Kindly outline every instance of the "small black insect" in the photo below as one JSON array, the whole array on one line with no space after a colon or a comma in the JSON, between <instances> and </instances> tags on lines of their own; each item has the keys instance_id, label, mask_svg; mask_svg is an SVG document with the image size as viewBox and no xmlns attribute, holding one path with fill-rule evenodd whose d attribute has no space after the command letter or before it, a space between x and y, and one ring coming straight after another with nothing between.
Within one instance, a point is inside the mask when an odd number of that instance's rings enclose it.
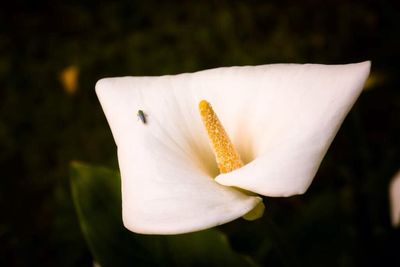
<instances>
[{"instance_id":1,"label":"small black insect","mask_svg":"<svg viewBox=\"0 0 400 267\"><path fill-rule=\"evenodd\" d=\"M141 110L138 110L137 114L138 118L142 121L143 124L147 124L145 123L147 122L145 113Z\"/></svg>"}]
</instances>

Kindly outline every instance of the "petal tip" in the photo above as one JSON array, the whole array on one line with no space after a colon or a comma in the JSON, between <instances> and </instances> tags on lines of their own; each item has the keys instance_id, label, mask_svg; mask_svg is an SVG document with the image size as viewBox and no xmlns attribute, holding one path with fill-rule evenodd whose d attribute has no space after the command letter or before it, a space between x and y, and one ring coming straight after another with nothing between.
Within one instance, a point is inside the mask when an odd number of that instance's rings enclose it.
<instances>
[{"instance_id":1,"label":"petal tip","mask_svg":"<svg viewBox=\"0 0 400 267\"><path fill-rule=\"evenodd\" d=\"M360 73L360 77L362 77L363 84L368 77L370 73L371 68L371 64L372 64L370 60L369 60L361 62L352 64L350 65L352 65L358 66L357 67L356 71Z\"/></svg>"},{"instance_id":2,"label":"petal tip","mask_svg":"<svg viewBox=\"0 0 400 267\"><path fill-rule=\"evenodd\" d=\"M103 78L101 79L96 82L95 89L96 93L98 96L101 95L103 90L104 90L108 87L109 83L109 78Z\"/></svg>"},{"instance_id":3,"label":"petal tip","mask_svg":"<svg viewBox=\"0 0 400 267\"><path fill-rule=\"evenodd\" d=\"M365 72L368 74L369 74L371 67L372 64L370 60L366 60L368 61L364 61L357 64L359 64L363 67Z\"/></svg>"}]
</instances>

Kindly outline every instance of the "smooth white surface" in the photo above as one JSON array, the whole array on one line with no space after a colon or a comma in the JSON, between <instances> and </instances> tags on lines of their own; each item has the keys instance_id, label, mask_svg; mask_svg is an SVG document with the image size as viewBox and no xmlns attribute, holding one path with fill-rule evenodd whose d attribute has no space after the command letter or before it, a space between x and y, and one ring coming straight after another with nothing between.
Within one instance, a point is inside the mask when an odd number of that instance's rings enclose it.
<instances>
[{"instance_id":1,"label":"smooth white surface","mask_svg":"<svg viewBox=\"0 0 400 267\"><path fill-rule=\"evenodd\" d=\"M170 234L194 231L212 227L232 220L245 214L259 202L260 198L247 196L230 186L234 186L268 196L288 196L305 192L312 180L332 140L349 110L361 92L364 83L369 74L370 62L344 65L286 64L222 68L181 75L154 77L126 77L101 79L96 86L96 91L111 128L118 150L118 156L122 178L123 218L127 228L138 233ZM214 157L198 111L198 104L201 99L209 100L242 158L247 165L231 173L220 175L214 180L218 173ZM140 108L147 116L147 124L143 124L135 115Z\"/></svg>"},{"instance_id":2,"label":"smooth white surface","mask_svg":"<svg viewBox=\"0 0 400 267\"><path fill-rule=\"evenodd\" d=\"M392 224L395 228L400 226L400 171L394 176L389 188L390 192L391 213L391 216Z\"/></svg>"}]
</instances>

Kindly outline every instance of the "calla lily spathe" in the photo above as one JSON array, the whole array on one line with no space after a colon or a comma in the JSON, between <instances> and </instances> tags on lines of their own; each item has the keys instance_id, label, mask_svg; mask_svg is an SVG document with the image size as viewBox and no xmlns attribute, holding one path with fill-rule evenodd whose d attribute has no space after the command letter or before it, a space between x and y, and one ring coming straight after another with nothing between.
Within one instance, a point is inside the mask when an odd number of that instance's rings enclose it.
<instances>
[{"instance_id":1,"label":"calla lily spathe","mask_svg":"<svg viewBox=\"0 0 400 267\"><path fill-rule=\"evenodd\" d=\"M295 64L276 64L270 65L220 68L185 74L155 77L126 77L101 79L96 86L96 90L116 142L122 181L122 201L124 225L133 232L152 234L177 234L205 229L231 221L248 213L262 201L260 197L246 195L242 189L266 196L288 196L304 193L309 186L328 148L345 117L361 92L370 70L370 61L354 64L341 65ZM229 173L218 175L218 168L197 108L202 98L211 103L245 164L242 168ZM146 124L142 123L135 117L139 109L146 114Z\"/></svg>"},{"instance_id":2,"label":"calla lily spathe","mask_svg":"<svg viewBox=\"0 0 400 267\"><path fill-rule=\"evenodd\" d=\"M400 225L400 171L398 171L396 175L393 178L390 184L389 188L391 211L391 220L393 227L399 227Z\"/></svg>"}]
</instances>

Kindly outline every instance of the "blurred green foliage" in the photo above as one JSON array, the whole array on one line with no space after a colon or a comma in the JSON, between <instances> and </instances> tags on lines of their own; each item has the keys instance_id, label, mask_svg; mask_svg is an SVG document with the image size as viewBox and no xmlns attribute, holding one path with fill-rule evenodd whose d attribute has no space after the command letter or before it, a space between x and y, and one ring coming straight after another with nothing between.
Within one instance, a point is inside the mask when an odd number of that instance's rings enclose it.
<instances>
[{"instance_id":1,"label":"blurred green foliage","mask_svg":"<svg viewBox=\"0 0 400 267\"><path fill-rule=\"evenodd\" d=\"M0 11L0 161L2 173L0 184L0 266L92 266L92 256L82 234L73 205L68 178L70 160L79 160L117 168L115 148L111 134L94 92L94 84L98 79L109 76L173 74L220 66L285 62L345 63L372 60L372 79L344 124L327 155L310 189L305 195L284 199L266 198L267 210L263 219L250 223L239 220L221 227L234 250L249 255L262 265L277 266L400 266L397 248L400 242L400 232L390 227L387 188L390 178L399 169L400 155L400 95L398 74L400 54L400 8L396 1L279 1L172 1L165 3L150 1L30 1L16 0L2 4ZM59 76L68 65L79 68L78 87L74 93L67 93Z\"/></svg>"}]
</instances>

